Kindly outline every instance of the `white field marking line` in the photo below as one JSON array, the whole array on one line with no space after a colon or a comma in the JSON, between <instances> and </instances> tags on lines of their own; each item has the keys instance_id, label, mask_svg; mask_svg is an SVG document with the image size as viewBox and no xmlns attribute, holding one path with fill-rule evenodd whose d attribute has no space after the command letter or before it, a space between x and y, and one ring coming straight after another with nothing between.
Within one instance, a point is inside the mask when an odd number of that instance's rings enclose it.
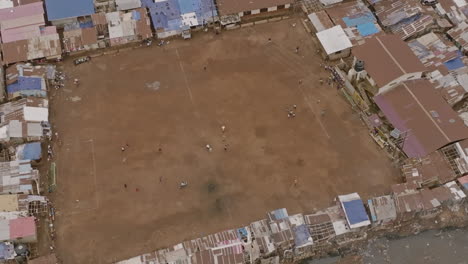
<instances>
[{"instance_id":1,"label":"white field marking line","mask_svg":"<svg viewBox=\"0 0 468 264\"><path fill-rule=\"evenodd\" d=\"M195 105L191 89L187 79L186 74L181 61L179 53L177 47L176 49L176 53L178 60L181 71L182 71L185 83L185 85L189 94L190 99L193 105Z\"/></svg>"},{"instance_id":2,"label":"white field marking line","mask_svg":"<svg viewBox=\"0 0 468 264\"><path fill-rule=\"evenodd\" d=\"M314 110L312 105L308 97L303 90L301 86L302 85L299 85L299 89L304 99L304 100L307 104L310 109L314 115L316 120L319 122L320 126L327 137L329 140L331 137L327 131L324 125L320 119L317 114Z\"/></svg>"},{"instance_id":3,"label":"white field marking line","mask_svg":"<svg viewBox=\"0 0 468 264\"><path fill-rule=\"evenodd\" d=\"M302 95L308 106L313 113L316 119L319 123L326 136L330 139L331 137L327 131L323 123L320 119L317 114L314 110L310 101L303 90L301 86L302 85L299 85L299 89ZM300 69L296 69L292 72L300 71L304 71L305 72L309 71L299 62L296 62L294 59L293 61L288 63L296 64L296 66ZM285 51L284 50L283 46L278 45L275 43L273 43L276 48L281 52ZM256 33L257 35L259 34L253 27L249 28ZM283 60L280 57L279 59L283 64L285 64ZM292 53L292 51L291 51L287 51L285 52Z\"/></svg>"},{"instance_id":4,"label":"white field marking line","mask_svg":"<svg viewBox=\"0 0 468 264\"><path fill-rule=\"evenodd\" d=\"M387 54L388 55L390 56L393 61L399 68L403 73L404 74L408 73L404 70L404 69L394 57L387 48L382 42L379 38L380 37L376 37L376 39L380 44Z\"/></svg>"},{"instance_id":5,"label":"white field marking line","mask_svg":"<svg viewBox=\"0 0 468 264\"><path fill-rule=\"evenodd\" d=\"M91 150L93 165L93 174L95 190L95 194L96 208L94 209L98 209L99 207L98 191L97 186L96 170L96 166L95 153L94 140L92 139L86 140L91 143Z\"/></svg>"},{"instance_id":6,"label":"white field marking line","mask_svg":"<svg viewBox=\"0 0 468 264\"><path fill-rule=\"evenodd\" d=\"M91 143L91 149L93 164L94 183L96 191L95 198L95 202L96 204L94 208L88 208L76 210L73 210L70 212L62 215L65 216L70 216L77 215L90 212L90 211L94 211L98 209L99 207L99 203L97 195L97 188L96 169L95 154L94 147L94 143L93 139L88 139L90 140L80 140L77 142ZM66 151L67 159L69 154L69 153L72 149L73 144L69 143L64 143L63 146L66 147L70 147L69 151Z\"/></svg>"}]
</instances>

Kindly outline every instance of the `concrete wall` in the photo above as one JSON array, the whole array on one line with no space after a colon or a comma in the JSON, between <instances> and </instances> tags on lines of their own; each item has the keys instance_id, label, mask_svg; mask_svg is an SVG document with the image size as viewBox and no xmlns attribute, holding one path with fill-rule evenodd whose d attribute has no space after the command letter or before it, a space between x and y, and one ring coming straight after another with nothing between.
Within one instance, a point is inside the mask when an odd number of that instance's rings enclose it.
<instances>
[{"instance_id":1,"label":"concrete wall","mask_svg":"<svg viewBox=\"0 0 468 264\"><path fill-rule=\"evenodd\" d=\"M351 48L347 48L349 49L342 50L341 52L337 53L335 53L327 55L327 58L330 60L339 60L337 59L344 58L350 56L351 52Z\"/></svg>"},{"instance_id":2,"label":"concrete wall","mask_svg":"<svg viewBox=\"0 0 468 264\"><path fill-rule=\"evenodd\" d=\"M67 19L63 19L59 20L51 21L52 25L53 25L59 28L64 28L62 27L66 24L68 24L72 23L77 22L77 18L69 18Z\"/></svg>"},{"instance_id":3,"label":"concrete wall","mask_svg":"<svg viewBox=\"0 0 468 264\"><path fill-rule=\"evenodd\" d=\"M180 32L182 31L178 31L174 30L173 31L169 31L157 33L157 37L161 39L166 38L173 36L175 36L182 33Z\"/></svg>"},{"instance_id":4,"label":"concrete wall","mask_svg":"<svg viewBox=\"0 0 468 264\"><path fill-rule=\"evenodd\" d=\"M270 7L265 7L267 8L267 12L274 12L279 10L278 7L279 6L274 6ZM248 10L252 13L250 14L253 15L261 13L259 8L254 10ZM244 16L244 12L240 12L238 13L239 17L243 17ZM290 4L286 4L284 9L286 9L290 8L291 5Z\"/></svg>"}]
</instances>

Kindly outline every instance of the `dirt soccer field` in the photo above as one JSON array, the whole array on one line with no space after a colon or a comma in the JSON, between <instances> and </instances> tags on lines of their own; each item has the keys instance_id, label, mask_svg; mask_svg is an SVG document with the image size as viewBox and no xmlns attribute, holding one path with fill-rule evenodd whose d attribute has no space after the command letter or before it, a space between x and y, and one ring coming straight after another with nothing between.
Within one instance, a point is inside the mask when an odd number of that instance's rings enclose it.
<instances>
[{"instance_id":1,"label":"dirt soccer field","mask_svg":"<svg viewBox=\"0 0 468 264\"><path fill-rule=\"evenodd\" d=\"M74 67L70 59L63 64L70 79L79 78L81 83L77 88L71 82L52 99L52 117L62 143L56 149L58 169L57 191L54 195L57 208L57 250L64 263L109 263L207 234L240 226L265 217L267 211L285 206L290 212L312 212L317 208L328 206L336 195L357 192L363 196L386 193L390 184L398 181L398 174L384 155L372 141L363 125L336 89L319 83L319 77L326 78L328 74L318 66L321 61L316 54L316 48L298 20L290 20L226 32L216 36L212 33L199 33L190 41L177 40L164 47L153 46L96 58L92 62ZM287 118L287 110L297 104L296 118ZM181 181L188 181L189 187L182 189L178 188ZM206 151L205 144L212 145L212 152ZM296 45L300 47L299 54L295 53ZM226 126L224 137L220 128ZM123 153L120 148L127 144Z\"/></svg>"}]
</instances>

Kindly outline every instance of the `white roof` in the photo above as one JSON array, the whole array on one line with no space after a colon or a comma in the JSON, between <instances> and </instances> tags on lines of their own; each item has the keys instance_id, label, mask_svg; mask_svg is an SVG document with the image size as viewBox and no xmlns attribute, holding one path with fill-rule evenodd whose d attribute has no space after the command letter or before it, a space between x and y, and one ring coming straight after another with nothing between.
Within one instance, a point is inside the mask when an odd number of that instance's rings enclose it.
<instances>
[{"instance_id":1,"label":"white roof","mask_svg":"<svg viewBox=\"0 0 468 264\"><path fill-rule=\"evenodd\" d=\"M197 26L199 25L196 14L195 12L189 12L191 13L186 13L181 15L182 19L182 23L183 25L192 26Z\"/></svg>"},{"instance_id":2,"label":"white roof","mask_svg":"<svg viewBox=\"0 0 468 264\"><path fill-rule=\"evenodd\" d=\"M117 10L126 10L133 9L141 7L141 3L140 0L117 0L115 1L117 5Z\"/></svg>"},{"instance_id":3,"label":"white roof","mask_svg":"<svg viewBox=\"0 0 468 264\"><path fill-rule=\"evenodd\" d=\"M0 9L10 8L14 6L13 1L11 0L0 0Z\"/></svg>"},{"instance_id":4,"label":"white roof","mask_svg":"<svg viewBox=\"0 0 468 264\"><path fill-rule=\"evenodd\" d=\"M40 123L27 123L27 136L30 137L39 137L43 136L43 129Z\"/></svg>"},{"instance_id":5,"label":"white roof","mask_svg":"<svg viewBox=\"0 0 468 264\"><path fill-rule=\"evenodd\" d=\"M316 34L323 47L328 55L332 54L336 52L344 50L353 47L351 42L342 28L340 24L336 26L316 33Z\"/></svg>"},{"instance_id":6,"label":"white roof","mask_svg":"<svg viewBox=\"0 0 468 264\"><path fill-rule=\"evenodd\" d=\"M5 240L9 240L10 238L10 227L9 220L0 220L0 239L1 241Z\"/></svg>"},{"instance_id":7,"label":"white roof","mask_svg":"<svg viewBox=\"0 0 468 264\"><path fill-rule=\"evenodd\" d=\"M24 117L25 121L34 121L39 122L44 121L48 121L48 108L38 107L31 107L25 106L23 110L24 112Z\"/></svg>"},{"instance_id":8,"label":"white roof","mask_svg":"<svg viewBox=\"0 0 468 264\"><path fill-rule=\"evenodd\" d=\"M337 236L351 231L346 227L346 221L344 220L340 220L338 221L332 222L334 230Z\"/></svg>"},{"instance_id":9,"label":"white roof","mask_svg":"<svg viewBox=\"0 0 468 264\"><path fill-rule=\"evenodd\" d=\"M344 0L320 0L321 3L326 6L331 5L342 2Z\"/></svg>"},{"instance_id":10,"label":"white roof","mask_svg":"<svg viewBox=\"0 0 468 264\"><path fill-rule=\"evenodd\" d=\"M12 120L9 122L8 129L8 136L10 137L19 138L23 137L22 127L22 123L20 121L16 120Z\"/></svg>"},{"instance_id":11,"label":"white roof","mask_svg":"<svg viewBox=\"0 0 468 264\"><path fill-rule=\"evenodd\" d=\"M4 140L7 139L8 139L8 125L6 125L1 127L0 128L0 139Z\"/></svg>"}]
</instances>

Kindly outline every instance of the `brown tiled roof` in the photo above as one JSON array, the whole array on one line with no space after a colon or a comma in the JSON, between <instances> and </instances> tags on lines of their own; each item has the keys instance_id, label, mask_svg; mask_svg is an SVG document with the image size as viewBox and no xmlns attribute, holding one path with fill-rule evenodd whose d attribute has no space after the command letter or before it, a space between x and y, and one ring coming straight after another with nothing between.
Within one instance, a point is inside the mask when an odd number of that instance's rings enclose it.
<instances>
[{"instance_id":1,"label":"brown tiled roof","mask_svg":"<svg viewBox=\"0 0 468 264\"><path fill-rule=\"evenodd\" d=\"M367 40L364 44L353 48L352 53L360 60L364 60L365 69L376 83L378 87L381 87L401 76L407 73L422 72L426 70L424 66L410 49L407 44L396 35L391 34L389 35L384 35L376 36Z\"/></svg>"},{"instance_id":2,"label":"brown tiled roof","mask_svg":"<svg viewBox=\"0 0 468 264\"><path fill-rule=\"evenodd\" d=\"M282 5L291 4L295 1L293 0L217 0L217 5L220 15L226 15L235 14L241 12L271 7Z\"/></svg>"}]
</instances>

